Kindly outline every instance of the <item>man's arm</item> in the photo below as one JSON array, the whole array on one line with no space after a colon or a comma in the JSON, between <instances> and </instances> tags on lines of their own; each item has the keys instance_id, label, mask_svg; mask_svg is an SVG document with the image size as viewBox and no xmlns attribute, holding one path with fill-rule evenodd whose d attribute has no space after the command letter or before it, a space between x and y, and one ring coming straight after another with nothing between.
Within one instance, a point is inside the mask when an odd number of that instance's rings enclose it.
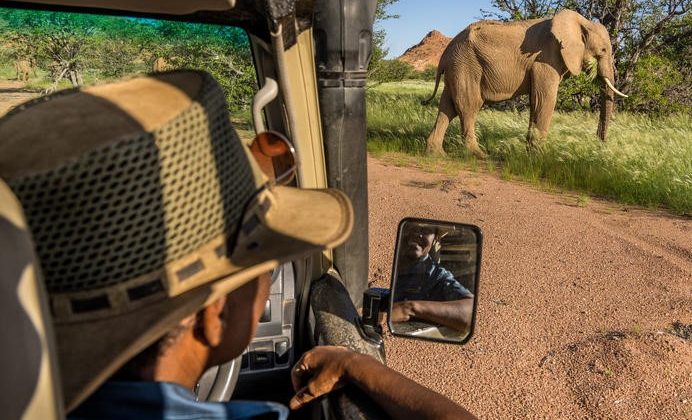
<instances>
[{"instance_id":1,"label":"man's arm","mask_svg":"<svg viewBox=\"0 0 692 420\"><path fill-rule=\"evenodd\" d=\"M474 419L475 417L463 408L445 397L422 386L385 366L370 356L353 352L343 347L329 346L320 346L304 354L292 371L292 380L296 394L290 402L291 409L297 409L317 398L349 383L356 385L367 394L385 410L390 417L397 419Z\"/></svg>"},{"instance_id":2,"label":"man's arm","mask_svg":"<svg viewBox=\"0 0 692 420\"><path fill-rule=\"evenodd\" d=\"M390 318L392 322L406 322L413 318L432 322L449 327L457 331L462 332L466 330L470 324L473 310L473 297L444 302L440 301L429 301L419 300L395 302L392 307Z\"/></svg>"}]
</instances>

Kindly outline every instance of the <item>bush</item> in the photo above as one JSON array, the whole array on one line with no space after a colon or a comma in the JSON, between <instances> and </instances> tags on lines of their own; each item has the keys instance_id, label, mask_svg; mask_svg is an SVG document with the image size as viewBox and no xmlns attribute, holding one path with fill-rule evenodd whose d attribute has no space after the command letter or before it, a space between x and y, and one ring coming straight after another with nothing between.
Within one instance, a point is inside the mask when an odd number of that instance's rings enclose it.
<instances>
[{"instance_id":1,"label":"bush","mask_svg":"<svg viewBox=\"0 0 692 420\"><path fill-rule=\"evenodd\" d=\"M90 71L97 73L100 78L106 80L124 77L139 70L137 64L139 62L140 48L137 44L126 39L103 36L90 41L85 49L85 68ZM144 63L142 63L139 67L143 67Z\"/></svg>"},{"instance_id":2,"label":"bush","mask_svg":"<svg viewBox=\"0 0 692 420\"><path fill-rule=\"evenodd\" d=\"M601 81L591 79L587 72L583 72L578 76L573 76L565 78L559 85L557 102L556 106L556 110L563 111L574 111L595 110L597 106L600 93L600 85Z\"/></svg>"},{"instance_id":3,"label":"bush","mask_svg":"<svg viewBox=\"0 0 692 420\"><path fill-rule=\"evenodd\" d=\"M423 71L418 71L414 70L410 76L413 79L423 80L430 81L434 81L437 73L437 67L433 65L429 65Z\"/></svg>"},{"instance_id":4,"label":"bush","mask_svg":"<svg viewBox=\"0 0 692 420\"><path fill-rule=\"evenodd\" d=\"M426 68L426 69L421 72L421 78L425 80L435 80L437 74L437 70L438 70L437 66L431 65L427 67Z\"/></svg>"},{"instance_id":5,"label":"bush","mask_svg":"<svg viewBox=\"0 0 692 420\"><path fill-rule=\"evenodd\" d=\"M624 102L627 109L638 112L653 113L659 115L681 112L690 111L689 107L680 102L673 102L670 94L679 89L680 85L685 85L682 74L668 58L652 54L641 59L638 63L630 90L631 94Z\"/></svg>"},{"instance_id":6,"label":"bush","mask_svg":"<svg viewBox=\"0 0 692 420\"><path fill-rule=\"evenodd\" d=\"M399 81L409 78L414 74L414 69L410 64L397 60L381 60L376 67L373 68L369 76L371 80L381 83Z\"/></svg>"},{"instance_id":7,"label":"bush","mask_svg":"<svg viewBox=\"0 0 692 420\"><path fill-rule=\"evenodd\" d=\"M50 87L60 74L67 76L64 69L76 74L77 84L111 80L151 71L153 61L158 57L163 57L171 68L189 68L205 70L212 74L225 91L230 111L248 111L256 86L256 79L247 35L242 29L225 26L139 19L114 16L99 16L20 10L0 10L0 34L11 41L0 45L0 58L5 65L0 67L0 75L7 79L14 78L12 65L16 57L31 58L36 61L37 75L28 87L44 89ZM63 57L69 58L69 68L65 68Z\"/></svg>"}]
</instances>

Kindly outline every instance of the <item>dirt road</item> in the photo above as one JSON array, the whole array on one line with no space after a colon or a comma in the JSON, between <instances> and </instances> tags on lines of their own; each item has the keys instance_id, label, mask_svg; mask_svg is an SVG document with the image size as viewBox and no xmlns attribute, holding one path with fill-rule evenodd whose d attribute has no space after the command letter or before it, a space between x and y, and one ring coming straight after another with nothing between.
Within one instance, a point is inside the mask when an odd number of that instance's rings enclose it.
<instances>
[{"instance_id":1,"label":"dirt road","mask_svg":"<svg viewBox=\"0 0 692 420\"><path fill-rule=\"evenodd\" d=\"M10 109L19 104L34 98L40 95L38 92L28 91L24 89L25 84L24 82L9 80L0 80L0 116L6 114Z\"/></svg>"},{"instance_id":2,"label":"dirt road","mask_svg":"<svg viewBox=\"0 0 692 420\"><path fill-rule=\"evenodd\" d=\"M369 159L371 281L377 286L388 288L397 222L406 215L479 224L485 233L476 335L465 347L386 337L388 364L404 374L457 401L482 418L570 418L673 419L692 418L692 342L689 337L692 320L692 220L644 210L625 209L619 204L590 200L586 203L571 195L546 192L484 174L465 172L450 176L388 165L381 160ZM677 320L683 323L676 336L670 332L672 323Z\"/></svg>"}]
</instances>

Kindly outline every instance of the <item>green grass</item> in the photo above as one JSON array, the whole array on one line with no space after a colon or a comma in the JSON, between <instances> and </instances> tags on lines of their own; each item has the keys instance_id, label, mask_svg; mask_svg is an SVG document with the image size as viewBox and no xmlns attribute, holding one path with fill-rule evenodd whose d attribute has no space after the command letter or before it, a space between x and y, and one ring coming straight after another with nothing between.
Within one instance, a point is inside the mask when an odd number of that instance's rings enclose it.
<instances>
[{"instance_id":1,"label":"green grass","mask_svg":"<svg viewBox=\"0 0 692 420\"><path fill-rule=\"evenodd\" d=\"M23 89L35 91L41 91L53 86L53 83L48 72L40 69L36 69L30 72L28 81L25 85ZM0 65L0 80L16 81L16 71L14 67L14 62L7 62ZM63 89L72 87L72 86L68 79L63 79L58 85L58 89ZM96 80L89 75L84 75L84 81L86 85L92 83Z\"/></svg>"},{"instance_id":2,"label":"green grass","mask_svg":"<svg viewBox=\"0 0 692 420\"><path fill-rule=\"evenodd\" d=\"M12 80L16 78L16 71L14 67L13 63L0 63L0 78L10 80Z\"/></svg>"},{"instance_id":3,"label":"green grass","mask_svg":"<svg viewBox=\"0 0 692 420\"><path fill-rule=\"evenodd\" d=\"M391 83L381 83L383 84L373 83L369 84L368 89L380 93L384 93L404 95L412 95L421 96L421 98L427 98L431 95L434 88L434 81L418 80L406 80L401 82ZM445 83L441 80L438 89L438 94L440 93Z\"/></svg>"},{"instance_id":4,"label":"green grass","mask_svg":"<svg viewBox=\"0 0 692 420\"><path fill-rule=\"evenodd\" d=\"M483 168L494 171L504 179L519 179L549 185L616 200L623 203L653 207L664 206L679 214L692 214L692 116L678 115L660 118L618 112L610 125L606 143L602 143L595 135L599 116L593 113L555 113L548 138L540 151L529 153L526 148L525 136L528 124L528 112L484 110L478 115L477 134L479 142L489 155L489 163L480 164L466 150L461 141L459 119L452 122L445 138L445 149L449 156L439 160L457 162L469 169ZM424 156L426 138L434 123L437 112L437 104L422 105L421 101L432 93L433 83L415 81L378 85L368 90L368 148L373 155L390 155L401 153L415 156L414 163Z\"/></svg>"}]
</instances>

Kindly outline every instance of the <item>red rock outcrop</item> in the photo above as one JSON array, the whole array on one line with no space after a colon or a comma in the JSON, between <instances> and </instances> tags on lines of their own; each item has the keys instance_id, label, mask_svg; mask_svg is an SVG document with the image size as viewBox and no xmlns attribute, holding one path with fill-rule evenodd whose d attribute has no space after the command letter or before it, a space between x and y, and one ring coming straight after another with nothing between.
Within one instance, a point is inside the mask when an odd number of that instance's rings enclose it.
<instances>
[{"instance_id":1,"label":"red rock outcrop","mask_svg":"<svg viewBox=\"0 0 692 420\"><path fill-rule=\"evenodd\" d=\"M398 58L398 60L409 63L418 71L422 71L431 66L437 66L440 58L446 47L452 38L446 36L437 30L433 30L424 37L421 42L405 51L403 55Z\"/></svg>"}]
</instances>

